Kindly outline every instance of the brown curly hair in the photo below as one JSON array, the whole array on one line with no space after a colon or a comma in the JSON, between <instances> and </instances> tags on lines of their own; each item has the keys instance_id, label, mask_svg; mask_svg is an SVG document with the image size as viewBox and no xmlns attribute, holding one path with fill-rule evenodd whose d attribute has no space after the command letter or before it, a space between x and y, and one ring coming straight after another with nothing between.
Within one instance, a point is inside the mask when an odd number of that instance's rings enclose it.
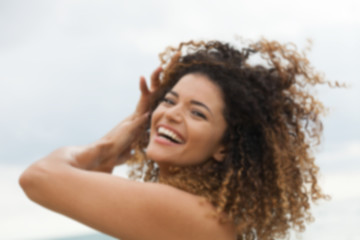
<instances>
[{"instance_id":1,"label":"brown curly hair","mask_svg":"<svg viewBox=\"0 0 360 240\"><path fill-rule=\"evenodd\" d=\"M198 166L172 168L172 177L164 179L159 176L158 166L150 159L146 159L146 147L149 139L147 128L136 145L134 157L129 163L136 163L137 167L131 173L131 178L140 178L145 181L162 182L204 197L216 207L218 213L225 213L228 218L220 218L221 221L232 221L237 225L238 239L270 239L287 237L290 227L302 232L305 227L305 221L311 221L310 201L328 197L322 193L317 180L318 168L314 162L314 147L320 143L322 130L322 123L319 117L325 110L321 102L317 100L311 90L314 85L328 83L321 74L314 71L306 57L306 52L299 53L293 44L283 44L263 39L239 50L228 44L217 41L183 42L176 48L169 47L159 56L164 68L160 87L154 95L151 107L152 112L164 96L177 82L181 77L189 73L200 73L205 75L222 90L225 106L224 115L228 125L222 141L226 147L226 157L222 163L211 159ZM256 57L262 64L250 64L250 57Z\"/></svg>"}]
</instances>

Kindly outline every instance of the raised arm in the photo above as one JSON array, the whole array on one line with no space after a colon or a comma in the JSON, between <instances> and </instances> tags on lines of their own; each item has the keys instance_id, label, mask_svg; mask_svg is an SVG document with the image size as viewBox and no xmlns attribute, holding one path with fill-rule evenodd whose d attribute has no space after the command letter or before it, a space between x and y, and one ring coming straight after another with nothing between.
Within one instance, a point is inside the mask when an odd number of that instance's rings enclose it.
<instances>
[{"instance_id":1,"label":"raised arm","mask_svg":"<svg viewBox=\"0 0 360 240\"><path fill-rule=\"evenodd\" d=\"M109 174L115 166L122 163L136 134L138 129L147 118L147 105L150 94L157 86L161 67L152 74L151 86L149 90L143 77L140 80L141 98L134 114L128 117L97 142L86 146L74 147L64 147L58 149L31 165L20 177L20 184L29 198L45 207L65 215L107 234L124 240L169 239L232 239L223 237L229 235L228 226L220 225L216 219L207 217L209 213L213 210L211 205L207 203L200 204L200 198L166 185L154 183L143 183L131 181Z\"/></svg>"},{"instance_id":2,"label":"raised arm","mask_svg":"<svg viewBox=\"0 0 360 240\"><path fill-rule=\"evenodd\" d=\"M223 237L227 234L229 235L228 229L218 223L216 219L207 217L212 208L208 203L201 204L201 198L162 184L135 182L111 175L107 173L89 171L73 166L72 162L76 159L79 148L63 148L55 151L30 167L22 176L20 180L22 186L30 199L45 207L74 219L102 232L123 240L127 240L196 239L233 239Z\"/></svg>"}]
</instances>

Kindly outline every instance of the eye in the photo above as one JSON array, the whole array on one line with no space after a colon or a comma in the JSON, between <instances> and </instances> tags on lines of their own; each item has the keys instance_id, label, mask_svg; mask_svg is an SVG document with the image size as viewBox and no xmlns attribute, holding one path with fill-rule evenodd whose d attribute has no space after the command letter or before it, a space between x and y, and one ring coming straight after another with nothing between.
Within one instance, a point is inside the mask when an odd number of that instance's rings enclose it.
<instances>
[{"instance_id":1,"label":"eye","mask_svg":"<svg viewBox=\"0 0 360 240\"><path fill-rule=\"evenodd\" d=\"M206 115L201 112L197 110L193 110L192 109L191 114L197 117L199 117L205 120L207 120L207 119Z\"/></svg>"},{"instance_id":2,"label":"eye","mask_svg":"<svg viewBox=\"0 0 360 240\"><path fill-rule=\"evenodd\" d=\"M163 103L170 105L174 105L175 103L175 101L167 97L165 97L160 101Z\"/></svg>"}]
</instances>

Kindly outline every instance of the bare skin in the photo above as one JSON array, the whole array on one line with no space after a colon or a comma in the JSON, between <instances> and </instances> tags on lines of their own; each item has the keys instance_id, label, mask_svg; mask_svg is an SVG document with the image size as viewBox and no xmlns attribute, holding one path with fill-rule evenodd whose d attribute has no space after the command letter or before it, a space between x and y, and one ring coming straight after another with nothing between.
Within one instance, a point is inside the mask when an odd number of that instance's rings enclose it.
<instances>
[{"instance_id":1,"label":"bare skin","mask_svg":"<svg viewBox=\"0 0 360 240\"><path fill-rule=\"evenodd\" d=\"M132 143L137 134L139 128L148 117L148 106L149 98L154 90L159 86L159 75L163 69L157 68L152 75L150 89L148 87L144 78L140 77L140 84L141 96L135 112L120 123L102 138L94 143L89 145L77 147L73 146L60 148L31 165L20 177L20 185L30 199L45 207L74 219L102 232L118 238L129 240L161 240L194 239L198 240L221 239L235 240L235 233L233 224L220 224L218 220L209 216L214 207L199 197L167 185L156 183L139 183L111 175L113 168L126 160Z\"/></svg>"}]
</instances>

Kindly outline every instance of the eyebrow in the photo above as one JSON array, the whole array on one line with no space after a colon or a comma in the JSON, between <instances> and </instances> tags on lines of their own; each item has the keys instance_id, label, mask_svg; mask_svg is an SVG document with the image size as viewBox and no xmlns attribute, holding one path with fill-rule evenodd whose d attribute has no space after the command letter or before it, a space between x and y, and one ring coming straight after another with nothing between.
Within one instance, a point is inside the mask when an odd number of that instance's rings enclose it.
<instances>
[{"instance_id":1,"label":"eyebrow","mask_svg":"<svg viewBox=\"0 0 360 240\"><path fill-rule=\"evenodd\" d=\"M207 106L203 103L199 101L193 100L191 100L190 103L196 105L200 106L204 108L213 115L213 114L209 107ZM171 91L167 92L173 95L178 98L179 96L179 94L173 91Z\"/></svg>"}]
</instances>

